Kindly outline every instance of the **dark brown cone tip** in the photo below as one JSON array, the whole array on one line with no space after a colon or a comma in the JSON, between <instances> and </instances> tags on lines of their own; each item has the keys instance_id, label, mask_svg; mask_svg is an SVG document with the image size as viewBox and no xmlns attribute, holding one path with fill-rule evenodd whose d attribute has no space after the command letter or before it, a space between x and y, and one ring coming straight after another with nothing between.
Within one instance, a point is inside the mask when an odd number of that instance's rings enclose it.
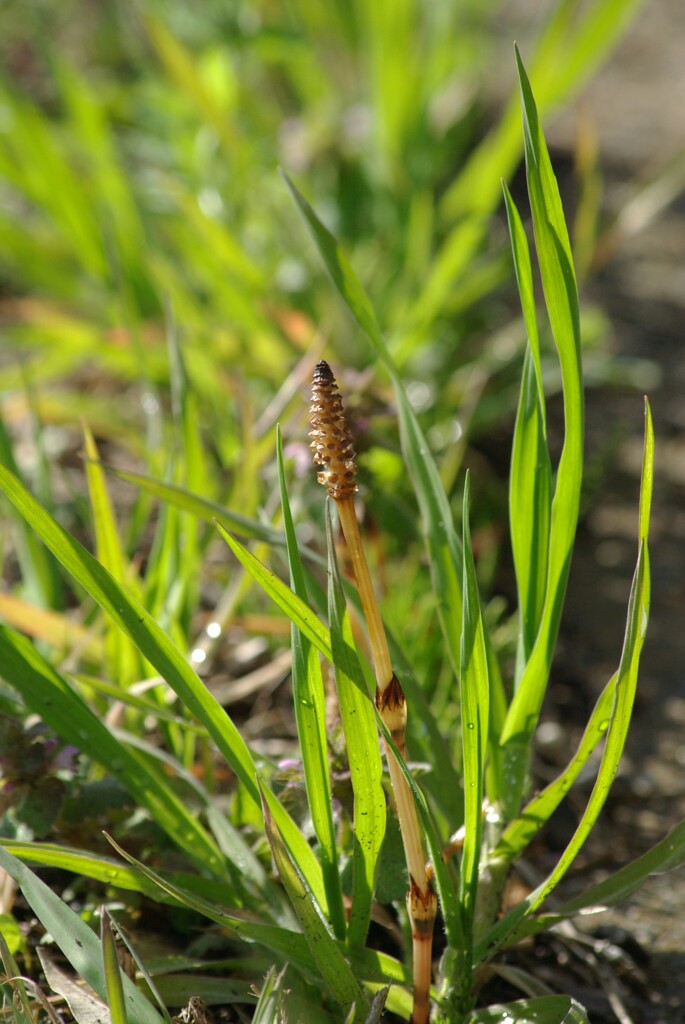
<instances>
[{"instance_id":1,"label":"dark brown cone tip","mask_svg":"<svg viewBox=\"0 0 685 1024\"><path fill-rule=\"evenodd\" d=\"M393 711L404 708L406 701L400 682L394 672L392 678L382 693L378 689L376 692L376 704L379 711L386 709Z\"/></svg>"},{"instance_id":2,"label":"dark brown cone tip","mask_svg":"<svg viewBox=\"0 0 685 1024\"><path fill-rule=\"evenodd\" d=\"M327 493L337 501L346 498L357 492L356 479L357 468L352 436L347 427L342 406L342 401L333 372L326 360L321 360L316 366L313 374L310 413L311 429L309 433L314 462L324 468L317 475L318 481L326 486Z\"/></svg>"}]
</instances>

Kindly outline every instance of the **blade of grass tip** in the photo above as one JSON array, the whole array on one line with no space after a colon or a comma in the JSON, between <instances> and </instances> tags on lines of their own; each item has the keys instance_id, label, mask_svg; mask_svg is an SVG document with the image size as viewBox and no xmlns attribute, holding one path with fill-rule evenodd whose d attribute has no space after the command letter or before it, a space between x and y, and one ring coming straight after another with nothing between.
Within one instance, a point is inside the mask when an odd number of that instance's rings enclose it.
<instances>
[{"instance_id":1,"label":"blade of grass tip","mask_svg":"<svg viewBox=\"0 0 685 1024\"><path fill-rule=\"evenodd\" d=\"M509 944L517 938L522 925L551 893L568 869L587 838L600 813L616 774L627 736L635 695L639 662L648 620L650 587L647 542L652 489L654 440L651 415L647 403L639 521L640 543L637 564L632 583L624 642L616 681L615 700L610 719L606 720L606 742L596 781L586 808L573 836L549 877L519 905L502 919L488 934L481 945L481 955L488 955L506 940Z\"/></svg>"},{"instance_id":2,"label":"blade of grass tip","mask_svg":"<svg viewBox=\"0 0 685 1024\"><path fill-rule=\"evenodd\" d=\"M565 436L558 468L551 514L549 553L545 599L539 628L534 646L510 706L501 742L507 746L511 779L509 809L516 813L526 774L530 739L536 725L546 686L563 604L578 516L583 457L584 409L577 292L570 245L557 185L528 80L517 50L516 55L521 90L527 175L536 245L547 309L561 367L564 406Z\"/></svg>"},{"instance_id":3,"label":"blade of grass tip","mask_svg":"<svg viewBox=\"0 0 685 1024\"><path fill-rule=\"evenodd\" d=\"M109 915L104 905L101 911L101 937L103 966L107 995L106 1000L111 1016L111 1024L127 1024L127 1018L121 972L117 955L115 940Z\"/></svg>"},{"instance_id":4,"label":"blade of grass tip","mask_svg":"<svg viewBox=\"0 0 685 1024\"><path fill-rule=\"evenodd\" d=\"M319 654L315 646L300 631L295 624L291 624L292 671L294 708L302 758L306 790L312 821L320 846L324 883L326 887L332 926L337 937L344 940L346 926L337 856L335 832L332 813L332 797L328 764L325 699ZM287 492L280 428L277 432L277 457L280 492L292 588L302 602L307 603L307 589Z\"/></svg>"},{"instance_id":5,"label":"blade of grass tip","mask_svg":"<svg viewBox=\"0 0 685 1024\"><path fill-rule=\"evenodd\" d=\"M90 927L58 896L25 865L10 854L0 845L0 865L16 881L33 911L54 940L78 975L88 983L102 999L106 999L106 983L102 962L101 943ZM127 977L122 977L124 1000L128 1015L139 1024L162 1024L162 1019L145 997Z\"/></svg>"},{"instance_id":6,"label":"blade of grass tip","mask_svg":"<svg viewBox=\"0 0 685 1024\"><path fill-rule=\"evenodd\" d=\"M408 399L399 374L386 347L372 306L340 245L319 219L313 209L285 173L280 172L311 236L326 270L347 308L363 331L392 380L397 399L402 449L419 505L441 626L455 671L459 672L459 632L461 624L461 595L462 559L459 539L455 531L449 502L428 444Z\"/></svg>"},{"instance_id":7,"label":"blade of grass tip","mask_svg":"<svg viewBox=\"0 0 685 1024\"><path fill-rule=\"evenodd\" d=\"M328 606L333 660L338 697L354 796L352 905L348 935L349 946L364 945L369 924L376 870L386 826L386 804L382 784L382 765L372 699L367 687L362 668L356 655L352 630L339 575L333 533L331 501L327 498L326 531L329 566Z\"/></svg>"},{"instance_id":8,"label":"blade of grass tip","mask_svg":"<svg viewBox=\"0 0 685 1024\"><path fill-rule=\"evenodd\" d=\"M92 433L85 421L82 425L86 457L86 472L95 536L97 557L110 573L123 584L127 575L125 555L121 545L114 512L106 485L105 475L99 462L99 453ZM125 688L141 675L140 660L131 642L111 621L107 620L105 641L108 654L109 675Z\"/></svg>"},{"instance_id":9,"label":"blade of grass tip","mask_svg":"<svg viewBox=\"0 0 685 1024\"><path fill-rule=\"evenodd\" d=\"M369 1004L360 987L351 968L331 934L311 892L290 857L286 846L274 820L270 814L268 805L264 801L263 808L267 836L280 878L290 898L312 954L327 986L336 1002L347 1012L354 1006L353 1021L362 1023L369 1012Z\"/></svg>"},{"instance_id":10,"label":"blade of grass tip","mask_svg":"<svg viewBox=\"0 0 685 1024\"><path fill-rule=\"evenodd\" d=\"M470 965L473 943L482 836L485 757L488 736L489 690L487 655L477 582L471 544L469 521L470 487L470 474L466 475L463 501L463 531L462 546L464 554L462 651L462 674L460 687L465 811L465 836L461 862L460 889L467 965L462 984L470 989L472 983Z\"/></svg>"},{"instance_id":11,"label":"blade of grass tip","mask_svg":"<svg viewBox=\"0 0 685 1024\"><path fill-rule=\"evenodd\" d=\"M154 1001L167 1024L173 1024L171 1016L152 976L130 938L125 929L108 913L110 924L115 929L119 940L123 943L140 973L142 981L147 985Z\"/></svg>"},{"instance_id":12,"label":"blade of grass tip","mask_svg":"<svg viewBox=\"0 0 685 1024\"><path fill-rule=\"evenodd\" d=\"M532 270L528 245L521 218L505 183L503 187L516 276L528 341L515 426L509 488L511 543L517 582L519 611L521 617L519 647L517 654L517 681L529 657L540 625L546 585L551 503L551 467L546 435L546 416Z\"/></svg>"},{"instance_id":13,"label":"blade of grass tip","mask_svg":"<svg viewBox=\"0 0 685 1024\"><path fill-rule=\"evenodd\" d=\"M685 820L675 827L669 835L641 856L599 883L557 908L553 913L541 915L535 922L536 930L548 929L552 924L591 908L599 910L621 903L641 887L649 877L666 873L680 867L685 861Z\"/></svg>"}]
</instances>

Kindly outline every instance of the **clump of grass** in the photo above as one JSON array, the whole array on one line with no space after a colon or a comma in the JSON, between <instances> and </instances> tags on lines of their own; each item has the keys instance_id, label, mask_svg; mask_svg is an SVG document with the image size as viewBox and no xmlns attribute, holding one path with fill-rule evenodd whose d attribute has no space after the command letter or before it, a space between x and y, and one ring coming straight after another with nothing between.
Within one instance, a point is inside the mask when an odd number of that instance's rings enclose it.
<instances>
[{"instance_id":1,"label":"clump of grass","mask_svg":"<svg viewBox=\"0 0 685 1024\"><path fill-rule=\"evenodd\" d=\"M291 191L335 286L395 386L403 456L421 517L446 663L450 666L461 727L457 736L446 735L427 704L402 641L402 622L385 630L355 516L354 445L342 418L341 400L328 364L320 362L315 377L311 439L330 498L326 514L327 590L319 582L320 559L297 542L279 432L277 452L283 531L224 508L176 482L151 484L174 511L156 564L166 567L156 590L173 577L173 544L183 532L173 516L217 517L218 530L243 567L285 614L291 625L293 696L309 822L305 823L279 791L277 767L255 754L195 670L200 659L186 656L146 607L138 577L123 556L93 440L87 431L91 504L98 517L98 560L61 526L7 467L0 467L0 484L28 535L39 540L113 627L91 637L113 677L111 684L53 665L20 630L0 625L0 670L16 701L124 785L186 867L180 873L163 857L132 857L126 826L109 840L117 856L15 838L2 840L0 862L76 970L110 1006L117 1021L166 1022L178 980L152 975L132 944L131 954L151 994L150 1000L116 967L106 926L102 939L28 867L29 863L55 867L201 915L255 958L219 980L207 970L186 972L183 997L209 995L229 1003L256 1004L254 1020L378 1021L383 1004L406 1020L477 1024L531 1019L544 1024L588 1020L582 1008L567 995L548 993L493 1007L478 1007L479 987L501 951L587 908L611 905L649 876L685 859L685 827L680 827L643 857L571 901L544 908L598 819L618 766L630 720L649 607L648 525L652 483L653 433L648 404L638 524L638 558L630 594L624 642L616 673L608 680L570 764L536 796L529 798L530 755L559 625L577 520L583 459L583 401L578 302L572 256L559 196L526 73L519 62L529 194L545 302L560 365L564 396L564 445L554 473L549 454L531 259L518 211L505 187L514 261L528 339L514 436L510 492L510 521L519 599L519 639L514 679L506 679L482 610L470 535L470 479L465 480L460 533L430 450L384 341L371 304L342 250L294 186ZM549 875L514 908L501 909L506 876L603 743L595 786L573 836ZM384 878L382 849L388 821L378 736L382 737L406 855L412 954L398 959L369 943L369 926ZM351 808L336 816L328 747L322 659L333 667L350 774ZM233 772L236 791L229 814L218 802L210 778L199 782L190 769L210 743ZM235 533L286 551L291 585L272 572ZM407 713L417 722L416 752L431 767L419 786L404 758ZM356 589L342 580L337 563L332 504L336 507L355 573ZM182 364L178 366L180 423L192 451L198 447ZM355 642L350 606L366 619L372 667ZM99 713L112 693L130 712L109 729ZM445 951L434 965L429 944L438 901ZM141 720L153 717L166 740L165 752L143 738ZM8 976L16 977L15 949L0 946ZM270 970L257 1002L253 989L274 962L285 967L279 976ZM540 991L536 980L519 971L520 987ZM135 690L144 672L154 696ZM233 590L222 597L227 617L236 598ZM204 540L193 533L194 565Z\"/></svg>"}]
</instances>

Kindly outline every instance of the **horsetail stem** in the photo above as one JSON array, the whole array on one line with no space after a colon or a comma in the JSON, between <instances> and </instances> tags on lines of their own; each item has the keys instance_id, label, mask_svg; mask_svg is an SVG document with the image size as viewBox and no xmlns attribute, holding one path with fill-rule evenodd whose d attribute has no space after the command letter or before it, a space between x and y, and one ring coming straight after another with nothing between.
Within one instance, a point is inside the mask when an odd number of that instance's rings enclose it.
<instances>
[{"instance_id":1,"label":"horsetail stem","mask_svg":"<svg viewBox=\"0 0 685 1024\"><path fill-rule=\"evenodd\" d=\"M321 360L315 368L312 385L310 445L315 463L323 467L316 477L336 503L340 521L350 557L367 626L376 681L376 705L396 747L404 758L407 710L405 698L399 681L393 671L387 640L363 547L354 502L357 469L352 436L347 426L335 378L327 362ZM412 1024L424 1024L428 1021L432 950L432 931L437 909L437 901L426 867L426 858L414 800L398 762L386 747L388 768L395 799L408 869L410 886L407 895L407 905L412 926L414 991Z\"/></svg>"}]
</instances>

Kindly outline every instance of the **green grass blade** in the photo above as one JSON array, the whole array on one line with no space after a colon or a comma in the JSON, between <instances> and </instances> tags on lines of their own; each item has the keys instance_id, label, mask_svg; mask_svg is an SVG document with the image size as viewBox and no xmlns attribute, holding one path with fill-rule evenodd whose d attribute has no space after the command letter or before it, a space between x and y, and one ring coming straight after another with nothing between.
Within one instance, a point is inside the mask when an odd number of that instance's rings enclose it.
<instances>
[{"instance_id":1,"label":"green grass blade","mask_svg":"<svg viewBox=\"0 0 685 1024\"><path fill-rule=\"evenodd\" d=\"M129 854L113 840L111 836L107 836L109 842L125 861L145 875L149 881L157 887L159 893L164 893L167 901L177 902L199 914L234 932L241 937L261 944L314 978L319 978L315 962L304 936L297 932L255 919L255 915L224 906L210 895L206 897L158 873Z\"/></svg>"},{"instance_id":2,"label":"green grass blade","mask_svg":"<svg viewBox=\"0 0 685 1024\"><path fill-rule=\"evenodd\" d=\"M564 402L565 436L558 467L551 517L547 580L543 611L535 643L510 707L501 741L510 747L510 770L516 781L510 796L510 808L518 804L526 772L529 742L537 722L546 686L564 598L577 522L582 474L584 406L580 347L578 299L570 245L557 185L527 77L517 51L517 62L521 89L528 184L537 252L548 314L560 361Z\"/></svg>"},{"instance_id":3,"label":"green grass blade","mask_svg":"<svg viewBox=\"0 0 685 1024\"><path fill-rule=\"evenodd\" d=\"M499 1004L474 1012L468 1017L467 1024L530 1024L589 1024L589 1019L583 1006L570 996L558 996L554 995L537 997L504 1004Z\"/></svg>"},{"instance_id":4,"label":"green grass blade","mask_svg":"<svg viewBox=\"0 0 685 1024\"><path fill-rule=\"evenodd\" d=\"M0 846L0 865L18 884L32 909L80 977L84 979L102 999L106 999L106 983L102 963L101 944L94 932L74 911L27 867ZM131 981L125 976L123 982L125 1004L129 1018L137 1024L161 1024L162 1018Z\"/></svg>"},{"instance_id":5,"label":"green grass blade","mask_svg":"<svg viewBox=\"0 0 685 1024\"><path fill-rule=\"evenodd\" d=\"M126 561L119 537L116 521L106 484L105 475L100 463L95 440L88 426L84 422L83 427L86 460L86 475L90 499L98 560L122 585L126 579ZM106 629L106 647L108 654L109 675L125 688L140 675L140 662L131 641L109 620Z\"/></svg>"},{"instance_id":6,"label":"green grass blade","mask_svg":"<svg viewBox=\"0 0 685 1024\"><path fill-rule=\"evenodd\" d=\"M25 862L46 867L57 868L122 889L143 894L153 899L160 899L159 889L147 880L146 876L136 868L123 865L119 861L103 856L91 854L83 850L63 847L56 844L23 842L3 838L0 842L12 855ZM176 899L168 897L174 904L179 905Z\"/></svg>"},{"instance_id":7,"label":"green grass blade","mask_svg":"<svg viewBox=\"0 0 685 1024\"><path fill-rule=\"evenodd\" d=\"M73 538L56 523L11 473L0 465L0 486L18 510L60 562L131 639L139 651L157 670L183 702L188 710L206 729L252 799L261 807L256 784L256 768L249 750L233 722L156 622L136 600ZM306 840L280 803L274 798L272 812L298 863L306 865L308 882L317 895L321 906L327 906L320 876L320 867ZM321 627L326 638L329 632ZM330 658L330 640L327 646Z\"/></svg>"},{"instance_id":8,"label":"green grass blade","mask_svg":"<svg viewBox=\"0 0 685 1024\"><path fill-rule=\"evenodd\" d=\"M106 1000L111 1016L111 1024L128 1024L121 971L119 964L111 922L107 909L103 906L101 917L101 937L103 965L106 987Z\"/></svg>"},{"instance_id":9,"label":"green grass blade","mask_svg":"<svg viewBox=\"0 0 685 1024\"><path fill-rule=\"evenodd\" d=\"M528 245L520 216L507 187L503 185L515 270L528 341L515 427L510 476L509 501L512 550L517 582L519 614L521 618L519 661L520 669L526 664L538 632L544 602L549 539L551 496L551 468L546 436L546 420L532 270Z\"/></svg>"},{"instance_id":10,"label":"green grass blade","mask_svg":"<svg viewBox=\"0 0 685 1024\"><path fill-rule=\"evenodd\" d=\"M263 809L267 835L279 875L291 901L312 954L319 968L322 977L336 1002L347 1012L355 1005L353 1020L361 1022L365 1019L369 1007L350 965L346 960L329 929L312 893L292 860L265 801Z\"/></svg>"},{"instance_id":11,"label":"green grass blade","mask_svg":"<svg viewBox=\"0 0 685 1024\"><path fill-rule=\"evenodd\" d=\"M349 947L364 946L369 924L376 870L386 825L386 804L382 784L382 767L373 704L359 660L356 656L353 636L337 564L329 498L327 502L326 530L329 570L328 606L332 649L337 691L354 796L354 831L352 905L348 934Z\"/></svg>"},{"instance_id":12,"label":"green grass blade","mask_svg":"<svg viewBox=\"0 0 685 1024\"><path fill-rule=\"evenodd\" d=\"M254 800L259 800L255 779L255 767L248 749L229 716L208 691L197 675L151 616L97 561L87 550L57 524L11 473L0 465L0 486L18 510L64 567L131 639L139 651L157 670L183 702L187 710L203 724Z\"/></svg>"},{"instance_id":13,"label":"green grass blade","mask_svg":"<svg viewBox=\"0 0 685 1024\"><path fill-rule=\"evenodd\" d=\"M314 645L328 661L332 661L332 654L329 630L324 626L313 611L281 580L244 546L217 522L219 532L242 565L261 587L284 612L290 620Z\"/></svg>"},{"instance_id":14,"label":"green grass blade","mask_svg":"<svg viewBox=\"0 0 685 1024\"><path fill-rule=\"evenodd\" d=\"M487 955L504 941L514 942L521 926L543 903L567 871L598 818L616 774L628 732L636 688L638 667L648 619L650 590L647 536L652 491L654 442L651 415L647 404L646 409L645 436L639 521L640 545L637 564L631 588L624 644L616 679L614 703L606 735L606 743L596 781L585 811L573 836L549 877L517 907L503 918L487 935L479 951L483 955Z\"/></svg>"},{"instance_id":15,"label":"green grass blade","mask_svg":"<svg viewBox=\"0 0 685 1024\"><path fill-rule=\"evenodd\" d=\"M124 890L141 894L151 899L179 906L187 905L169 892L163 891L138 868L124 864L112 858L50 843L32 843L2 838L2 845L12 854L27 864L60 869ZM177 885L201 898L214 899L217 904L235 905L243 895L245 890L238 892L234 881L224 881L185 872L165 872L162 877L172 885ZM269 898L263 893L259 894L264 898L259 901L252 899L249 905L259 912L263 909L264 900ZM283 918L283 901L280 888L278 890L279 903L273 902Z\"/></svg>"},{"instance_id":16,"label":"green grass blade","mask_svg":"<svg viewBox=\"0 0 685 1024\"><path fill-rule=\"evenodd\" d=\"M327 893L332 925L337 938L343 939L347 933L338 865L335 832L332 814L332 797L328 761L325 698L319 653L313 643L291 622L292 672L294 709L303 765L307 796L314 829L320 845L323 878ZM281 437L278 430L277 443L277 456L280 492L292 589L304 604L308 599L304 571L300 557L286 486Z\"/></svg>"},{"instance_id":17,"label":"green grass blade","mask_svg":"<svg viewBox=\"0 0 685 1024\"><path fill-rule=\"evenodd\" d=\"M119 478L126 481L165 502L208 522L219 520L228 528L241 536L258 540L283 547L286 543L283 534L268 525L233 511L220 503L207 499L180 486L138 473L107 466L107 470Z\"/></svg>"},{"instance_id":18,"label":"green grass blade","mask_svg":"<svg viewBox=\"0 0 685 1024\"><path fill-rule=\"evenodd\" d=\"M0 673L21 695L27 706L38 715L66 742L74 745L120 780L139 804L147 809L153 818L169 836L201 869L210 871L219 876L225 875L224 860L218 848L190 808L175 794L162 774L152 771L148 763L134 750L120 742L62 677L45 661L28 639L0 625Z\"/></svg>"},{"instance_id":19,"label":"green grass blade","mask_svg":"<svg viewBox=\"0 0 685 1024\"><path fill-rule=\"evenodd\" d=\"M462 559L459 540L455 530L449 502L428 445L386 347L371 304L341 247L319 219L310 205L287 177L283 176L295 203L310 233L325 267L346 306L367 337L392 379L397 398L403 454L411 477L422 517L424 535L429 554L433 586L446 645L456 671L459 665L459 632L461 624L461 593Z\"/></svg>"},{"instance_id":20,"label":"green grass blade","mask_svg":"<svg viewBox=\"0 0 685 1024\"><path fill-rule=\"evenodd\" d=\"M20 567L24 595L29 602L41 608L58 608L61 604L60 596L61 588L57 566L52 557L21 516L14 514L16 529L15 539L17 559ZM10 437L3 420L0 417L0 463L8 468L17 478L22 479L22 475L17 467Z\"/></svg>"},{"instance_id":21,"label":"green grass blade","mask_svg":"<svg viewBox=\"0 0 685 1024\"><path fill-rule=\"evenodd\" d=\"M409 770L390 733L374 705L377 726L383 737L389 756L394 756L413 795L424 831L434 872L433 880L438 895L448 947L457 951L457 960L461 962L464 945L461 911L459 897L451 866L445 862L443 855L444 849L436 830L424 796ZM459 962L454 965L455 977L460 977Z\"/></svg>"},{"instance_id":22,"label":"green grass blade","mask_svg":"<svg viewBox=\"0 0 685 1024\"><path fill-rule=\"evenodd\" d=\"M461 861L460 888L467 966L467 978L470 985L470 966L477 895L482 834L485 759L488 739L489 699L489 683L486 644L471 543L469 523L470 478L467 473L463 501L463 528L462 545L464 556L462 650L462 670L460 690L465 814L465 836Z\"/></svg>"},{"instance_id":23,"label":"green grass blade","mask_svg":"<svg viewBox=\"0 0 685 1024\"><path fill-rule=\"evenodd\" d=\"M575 754L561 774L532 799L515 819L511 821L504 831L492 856L492 860L507 865L513 862L551 816L570 789L599 743L604 738L615 700L616 673L605 687L594 708Z\"/></svg>"},{"instance_id":24,"label":"green grass blade","mask_svg":"<svg viewBox=\"0 0 685 1024\"><path fill-rule=\"evenodd\" d=\"M680 822L669 835L645 853L618 871L573 899L563 904L552 913L540 915L533 923L536 931L548 928L557 922L591 908L601 909L615 905L624 901L641 887L649 877L666 873L679 867L685 862L685 822Z\"/></svg>"}]
</instances>

